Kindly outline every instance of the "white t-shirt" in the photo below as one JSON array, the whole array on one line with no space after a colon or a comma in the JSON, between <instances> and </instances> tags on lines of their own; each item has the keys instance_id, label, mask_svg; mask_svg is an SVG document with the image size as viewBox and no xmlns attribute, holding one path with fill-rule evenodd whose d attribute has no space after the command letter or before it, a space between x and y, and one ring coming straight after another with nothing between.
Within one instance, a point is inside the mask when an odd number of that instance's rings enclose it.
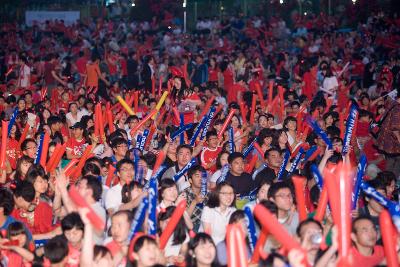
<instances>
[{"instance_id":1,"label":"white t-shirt","mask_svg":"<svg viewBox=\"0 0 400 267\"><path fill-rule=\"evenodd\" d=\"M182 245L188 243L190 240L189 236L186 232L186 237L183 243L181 244L173 245L173 241L174 235L173 233L169 239L168 238L167 244L165 248L164 256L166 257L173 256L179 256L179 255Z\"/></svg>"},{"instance_id":2,"label":"white t-shirt","mask_svg":"<svg viewBox=\"0 0 400 267\"><path fill-rule=\"evenodd\" d=\"M202 225L200 226L199 233L204 231L203 223L209 223L211 226L211 236L215 244L217 244L225 239L226 231L226 226L228 225L230 217L237 208L229 207L222 213L219 207L215 208L211 208L207 206L203 210L201 218Z\"/></svg>"},{"instance_id":3,"label":"white t-shirt","mask_svg":"<svg viewBox=\"0 0 400 267\"><path fill-rule=\"evenodd\" d=\"M81 119L84 115L84 113L80 111L79 112L78 110L76 119L73 117L71 112L68 112L66 115L66 119L71 123L71 127L72 126L76 123L81 121Z\"/></svg>"},{"instance_id":4,"label":"white t-shirt","mask_svg":"<svg viewBox=\"0 0 400 267\"><path fill-rule=\"evenodd\" d=\"M323 87L326 91L330 91L333 95L335 92L331 91L336 87L338 87L338 82L336 77L334 76L330 77L326 77L323 82Z\"/></svg>"},{"instance_id":5,"label":"white t-shirt","mask_svg":"<svg viewBox=\"0 0 400 267\"><path fill-rule=\"evenodd\" d=\"M23 88L26 88L30 86L30 77L31 71L30 67L24 64L20 69L20 82L19 86Z\"/></svg>"},{"instance_id":6,"label":"white t-shirt","mask_svg":"<svg viewBox=\"0 0 400 267\"><path fill-rule=\"evenodd\" d=\"M112 187L108 190L106 195L105 204L106 210L112 209L115 211L117 211L119 207L122 203L122 196L121 192L122 190L122 186L119 182L118 184Z\"/></svg>"}]
</instances>

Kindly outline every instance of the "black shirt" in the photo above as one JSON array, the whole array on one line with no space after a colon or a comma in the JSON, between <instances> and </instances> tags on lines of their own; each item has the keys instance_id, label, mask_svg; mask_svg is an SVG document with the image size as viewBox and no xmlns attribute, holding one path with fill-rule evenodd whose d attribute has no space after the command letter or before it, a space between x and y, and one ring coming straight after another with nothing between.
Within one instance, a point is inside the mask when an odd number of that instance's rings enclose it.
<instances>
[{"instance_id":1,"label":"black shirt","mask_svg":"<svg viewBox=\"0 0 400 267\"><path fill-rule=\"evenodd\" d=\"M266 167L257 174L255 178L255 182L257 186L259 186L264 182L272 183L277 177L274 170L268 167ZM288 175L288 172L285 170L284 169L281 178L282 181L286 179Z\"/></svg>"},{"instance_id":2,"label":"black shirt","mask_svg":"<svg viewBox=\"0 0 400 267\"><path fill-rule=\"evenodd\" d=\"M243 173L239 176L235 176L230 172L229 172L225 181L229 183L233 186L234 189L236 194L240 194L242 196L246 196L257 187L256 183L253 180L251 175L247 173Z\"/></svg>"}]
</instances>

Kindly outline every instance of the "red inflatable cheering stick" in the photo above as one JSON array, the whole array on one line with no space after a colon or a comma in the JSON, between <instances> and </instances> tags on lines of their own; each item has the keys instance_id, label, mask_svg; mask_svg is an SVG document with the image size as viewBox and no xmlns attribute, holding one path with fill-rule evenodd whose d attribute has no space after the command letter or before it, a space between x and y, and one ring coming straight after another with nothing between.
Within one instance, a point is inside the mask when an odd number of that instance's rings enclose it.
<instances>
[{"instance_id":1,"label":"red inflatable cheering stick","mask_svg":"<svg viewBox=\"0 0 400 267\"><path fill-rule=\"evenodd\" d=\"M297 207L297 209L299 213L299 217L300 221L307 219L307 214L305 198L304 192L306 180L304 177L297 176L293 176L292 180L295 188L295 192Z\"/></svg>"},{"instance_id":2,"label":"red inflatable cheering stick","mask_svg":"<svg viewBox=\"0 0 400 267\"><path fill-rule=\"evenodd\" d=\"M227 232L226 239L227 245L228 267L244 267L248 266L247 257L247 250L244 235L241 228L239 224L230 224L227 228Z\"/></svg>"},{"instance_id":3,"label":"red inflatable cheering stick","mask_svg":"<svg viewBox=\"0 0 400 267\"><path fill-rule=\"evenodd\" d=\"M186 208L186 200L182 200L176 207L165 229L162 233L159 240L159 246L162 251L166 246L168 240L172 234L174 230L180 219L181 219Z\"/></svg>"},{"instance_id":4,"label":"red inflatable cheering stick","mask_svg":"<svg viewBox=\"0 0 400 267\"><path fill-rule=\"evenodd\" d=\"M397 240L392 237L397 237L397 234L394 226L392 223L391 217L388 211L384 210L380 213L379 218L380 226L382 238L384 246L384 250L388 267L399 267L399 263L398 258L396 251L396 241Z\"/></svg>"}]
</instances>

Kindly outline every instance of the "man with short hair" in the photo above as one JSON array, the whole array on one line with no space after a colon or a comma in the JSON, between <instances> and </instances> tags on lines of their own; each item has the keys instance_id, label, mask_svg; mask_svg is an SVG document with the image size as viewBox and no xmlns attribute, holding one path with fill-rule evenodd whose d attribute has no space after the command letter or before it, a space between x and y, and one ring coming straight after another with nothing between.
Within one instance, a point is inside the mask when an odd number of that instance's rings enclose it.
<instances>
[{"instance_id":1,"label":"man with short hair","mask_svg":"<svg viewBox=\"0 0 400 267\"><path fill-rule=\"evenodd\" d=\"M66 153L67 159L73 159L77 158L77 159L81 158L82 155L86 147L86 141L83 134L85 129L84 125L80 122L77 122L72 126L69 128L72 129L72 136L67 142L66 149Z\"/></svg>"},{"instance_id":2,"label":"man with short hair","mask_svg":"<svg viewBox=\"0 0 400 267\"><path fill-rule=\"evenodd\" d=\"M111 141L111 147L113 152L113 156L110 158L112 158L114 167L116 167L117 162L118 162L126 158L126 156L128 149L128 145L127 140L121 137L118 137Z\"/></svg>"},{"instance_id":3,"label":"man with short hair","mask_svg":"<svg viewBox=\"0 0 400 267\"><path fill-rule=\"evenodd\" d=\"M206 138L207 146L203 148L200 155L201 163L202 166L207 170L211 172L215 172L216 170L216 160L218 156L222 149L218 146L219 140L218 142L217 132L214 130L210 130L212 131L207 132Z\"/></svg>"},{"instance_id":4,"label":"man with short hair","mask_svg":"<svg viewBox=\"0 0 400 267\"><path fill-rule=\"evenodd\" d=\"M352 225L352 229L351 238L354 245L351 249L350 253L353 257L353 261L359 266L367 267L371 266L381 265L384 258L384 254L383 247L376 244L378 238L378 234L374 222L370 218L366 217L359 217L353 221Z\"/></svg>"},{"instance_id":5,"label":"man with short hair","mask_svg":"<svg viewBox=\"0 0 400 267\"><path fill-rule=\"evenodd\" d=\"M302 248L305 250L306 254L307 260L310 266L314 265L320 245L320 241L322 240L323 236L323 228L321 223L311 218L308 218L300 223L296 229L296 233L300 240Z\"/></svg>"},{"instance_id":6,"label":"man with short hair","mask_svg":"<svg viewBox=\"0 0 400 267\"><path fill-rule=\"evenodd\" d=\"M256 186L250 174L245 172L244 167L244 157L242 153L238 152L234 152L229 155L228 160L230 170L226 178L226 182L230 183L233 187L236 193L243 197L248 196L250 192L254 190Z\"/></svg>"},{"instance_id":7,"label":"man with short hair","mask_svg":"<svg viewBox=\"0 0 400 267\"><path fill-rule=\"evenodd\" d=\"M275 203L278 209L278 215L277 219L287 230L290 234L295 235L296 233L296 229L299 223L299 219L298 212L292 210L294 204L293 199L294 199L292 190L287 182L283 182L276 182L278 183L272 184L268 192L268 196L269 200Z\"/></svg>"},{"instance_id":8,"label":"man with short hair","mask_svg":"<svg viewBox=\"0 0 400 267\"><path fill-rule=\"evenodd\" d=\"M134 166L133 162L128 159L123 159L118 162L116 167L117 171L117 174L119 178L119 183L108 190L106 195L105 204L106 209L109 215L111 215L117 211L122 203L122 196L121 192L124 184L129 184L133 179L135 175Z\"/></svg>"},{"instance_id":9,"label":"man with short hair","mask_svg":"<svg viewBox=\"0 0 400 267\"><path fill-rule=\"evenodd\" d=\"M192 221L194 226L193 229L196 233L200 226L201 220L201 216L203 208L206 203L205 202L207 198L208 192L204 196L201 191L202 189L202 175L205 170L202 166L197 165L188 170L188 175L191 186L184 190L185 198L187 201L187 208L186 210Z\"/></svg>"},{"instance_id":10,"label":"man with short hair","mask_svg":"<svg viewBox=\"0 0 400 267\"><path fill-rule=\"evenodd\" d=\"M166 170L162 177L162 179L168 178L172 178L183 168L191 161L193 153L193 150L191 146L184 144L178 146L176 151L177 161L174 166L173 166ZM185 173L176 181L175 181L178 187L179 191L180 193L189 187L190 187L189 179L186 173Z\"/></svg>"},{"instance_id":11,"label":"man with short hair","mask_svg":"<svg viewBox=\"0 0 400 267\"><path fill-rule=\"evenodd\" d=\"M105 245L110 251L113 256L117 253L122 251L125 257L128 250L129 241L129 236L131 224L133 220L133 214L129 211L125 210L121 210L114 213L111 218L111 237L107 238L104 242Z\"/></svg>"},{"instance_id":12,"label":"man with short hair","mask_svg":"<svg viewBox=\"0 0 400 267\"><path fill-rule=\"evenodd\" d=\"M264 154L265 164L266 162L266 167L263 169L256 175L255 180L256 184L259 185L264 182L270 182L274 181L277 177L281 166L283 161L283 160L280 149L276 147L271 147L271 148L267 150ZM285 168L284 169L281 176L281 180L285 180L287 176L288 173Z\"/></svg>"}]
</instances>

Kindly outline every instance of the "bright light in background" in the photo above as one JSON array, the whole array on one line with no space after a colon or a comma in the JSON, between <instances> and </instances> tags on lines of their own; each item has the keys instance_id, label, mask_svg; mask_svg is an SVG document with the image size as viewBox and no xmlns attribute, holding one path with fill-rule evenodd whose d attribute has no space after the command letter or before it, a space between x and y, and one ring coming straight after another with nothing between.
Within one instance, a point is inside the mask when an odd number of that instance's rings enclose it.
<instances>
[{"instance_id":1,"label":"bright light in background","mask_svg":"<svg viewBox=\"0 0 400 267\"><path fill-rule=\"evenodd\" d=\"M187 0L183 0L183 8L186 8L187 2Z\"/></svg>"},{"instance_id":2,"label":"bright light in background","mask_svg":"<svg viewBox=\"0 0 400 267\"><path fill-rule=\"evenodd\" d=\"M304 12L304 16L307 16L307 12Z\"/></svg>"},{"instance_id":3,"label":"bright light in background","mask_svg":"<svg viewBox=\"0 0 400 267\"><path fill-rule=\"evenodd\" d=\"M133 8L135 5L135 4L134 0L132 0L131 5Z\"/></svg>"},{"instance_id":4,"label":"bright light in background","mask_svg":"<svg viewBox=\"0 0 400 267\"><path fill-rule=\"evenodd\" d=\"M352 3L355 4L357 0L352 0Z\"/></svg>"},{"instance_id":5,"label":"bright light in background","mask_svg":"<svg viewBox=\"0 0 400 267\"><path fill-rule=\"evenodd\" d=\"M282 0L280 0L279 3L282 4L285 2Z\"/></svg>"}]
</instances>

